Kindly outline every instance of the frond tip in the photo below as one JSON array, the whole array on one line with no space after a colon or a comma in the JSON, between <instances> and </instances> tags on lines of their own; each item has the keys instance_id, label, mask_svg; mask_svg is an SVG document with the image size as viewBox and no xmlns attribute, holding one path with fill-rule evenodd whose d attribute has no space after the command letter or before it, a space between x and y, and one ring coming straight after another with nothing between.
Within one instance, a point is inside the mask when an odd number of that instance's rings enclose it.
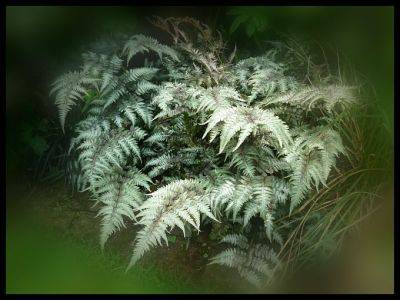
<instances>
[{"instance_id":1,"label":"frond tip","mask_svg":"<svg viewBox=\"0 0 400 300\"><path fill-rule=\"evenodd\" d=\"M59 118L62 129L64 133L64 130L66 117L68 113L76 103L76 101L81 100L83 96L87 94L88 92L87 86L90 85L94 86L97 81L95 78L90 77L88 73L81 71L76 71L74 72L70 72L61 76L52 84L52 88L49 95L57 94L55 96L55 103L58 108L59 112Z\"/></svg>"}]
</instances>

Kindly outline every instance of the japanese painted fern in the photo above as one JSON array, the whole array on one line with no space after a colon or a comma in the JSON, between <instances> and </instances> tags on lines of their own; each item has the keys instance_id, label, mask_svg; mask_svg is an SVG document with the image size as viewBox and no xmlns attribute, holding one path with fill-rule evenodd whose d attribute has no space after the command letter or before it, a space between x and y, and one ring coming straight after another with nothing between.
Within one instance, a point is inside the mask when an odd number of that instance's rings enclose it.
<instances>
[{"instance_id":1,"label":"japanese painted fern","mask_svg":"<svg viewBox=\"0 0 400 300\"><path fill-rule=\"evenodd\" d=\"M242 234L232 233L221 240L234 246L212 258L211 262L237 268L240 274L254 284L260 283L263 275L272 276L272 268L279 263L278 251L288 234L288 229L275 228L275 219L287 216L306 199L309 191L325 185L338 155L345 151L340 136L331 125L336 113L354 101L352 88L330 81L309 84L291 71L276 49L271 49L262 56L236 60L235 53L225 53L226 46L221 39L216 38L207 26L193 19L157 18L152 22L171 36L171 45L165 45L148 36L136 35L122 42L123 46L110 53L85 53L81 68L58 78L52 88L63 131L68 114L74 106L80 106L80 121L73 125L75 137L71 141L70 155L75 161L78 189L90 191L95 202L100 206L98 215L101 219L100 243L103 248L109 237L130 222L134 222L140 229L135 238L130 268L151 248L168 242L167 236L175 226L180 228L184 236L188 230L200 231L203 222L239 222L243 229ZM132 63L138 55L148 56L142 67L133 67ZM254 226L260 221L262 226Z\"/></svg>"}]
</instances>

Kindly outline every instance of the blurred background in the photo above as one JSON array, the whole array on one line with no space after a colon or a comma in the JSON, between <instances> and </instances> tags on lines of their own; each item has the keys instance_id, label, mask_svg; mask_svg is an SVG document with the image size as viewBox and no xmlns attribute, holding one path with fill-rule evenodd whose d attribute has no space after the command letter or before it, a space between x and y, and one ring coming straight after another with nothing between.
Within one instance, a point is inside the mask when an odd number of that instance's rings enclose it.
<instances>
[{"instance_id":1,"label":"blurred background","mask_svg":"<svg viewBox=\"0 0 400 300\"><path fill-rule=\"evenodd\" d=\"M351 64L371 86L371 99L375 99L381 118L386 134L380 137L391 150L393 149L394 81L394 7L214 7L197 7L133 7L83 7L7 6L6 11L6 168L7 200L7 293L81 292L86 293L233 291L226 283L213 284L205 278L194 283L186 278L178 267L173 277L156 267L142 270L136 274L123 275L125 253L128 249L132 235L128 230L119 240L115 240L107 253L100 253L97 243L97 224L84 195L72 195L63 183L63 175L59 168L62 163L62 151L69 141L63 136L58 122L56 109L48 95L50 83L61 73L76 68L80 62L80 54L87 45L115 32L138 33L152 33L146 18L153 16L189 16L200 20L221 32L224 39L232 49L235 45L245 53L254 55L262 53L266 42L292 36L318 45L327 52L337 66ZM320 274L279 288L278 292L314 292L393 293L393 200L392 185L389 181L382 208L362 223L360 233L350 238L334 267L325 272L322 278ZM341 60L336 59L337 50L341 53ZM392 173L393 158L392 163L387 172ZM249 291L243 287L236 292Z\"/></svg>"}]
</instances>

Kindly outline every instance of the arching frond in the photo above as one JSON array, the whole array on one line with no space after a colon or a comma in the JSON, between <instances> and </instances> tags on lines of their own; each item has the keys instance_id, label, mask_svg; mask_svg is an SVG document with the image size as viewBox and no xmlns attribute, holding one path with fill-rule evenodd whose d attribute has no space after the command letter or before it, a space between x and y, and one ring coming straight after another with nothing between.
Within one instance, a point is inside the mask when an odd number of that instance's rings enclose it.
<instances>
[{"instance_id":1,"label":"arching frond","mask_svg":"<svg viewBox=\"0 0 400 300\"><path fill-rule=\"evenodd\" d=\"M135 35L130 38L126 43L123 49L124 53L126 53L127 57L127 61L129 62L133 56L137 54L137 53L148 52L149 50L154 51L158 54L161 59L163 55L167 55L176 60L179 60L177 52L172 48L162 44L157 41L156 39L139 34L140 35Z\"/></svg>"},{"instance_id":2,"label":"arching frond","mask_svg":"<svg viewBox=\"0 0 400 300\"><path fill-rule=\"evenodd\" d=\"M81 71L76 71L74 72L70 72L64 75L60 76L57 80L53 82L51 92L50 90L50 95L55 94L55 103L58 108L59 112L59 118L63 132L64 130L65 120L68 113L78 100L82 100L83 96L88 94L88 87L96 85L97 79L90 76L87 72Z\"/></svg>"},{"instance_id":3,"label":"arching frond","mask_svg":"<svg viewBox=\"0 0 400 300\"><path fill-rule=\"evenodd\" d=\"M137 223L144 226L142 230L138 232L131 260L128 269L136 263L152 246L161 245L163 240L168 246L167 233L177 226L185 233L184 224L186 223L190 224L198 230L200 230L200 214L204 214L213 219L215 219L210 210L207 200L204 196L204 186L200 180L187 179L185 180L179 180L160 188L156 191L152 193L150 198L141 206L141 210L138 216L141 220Z\"/></svg>"}]
</instances>

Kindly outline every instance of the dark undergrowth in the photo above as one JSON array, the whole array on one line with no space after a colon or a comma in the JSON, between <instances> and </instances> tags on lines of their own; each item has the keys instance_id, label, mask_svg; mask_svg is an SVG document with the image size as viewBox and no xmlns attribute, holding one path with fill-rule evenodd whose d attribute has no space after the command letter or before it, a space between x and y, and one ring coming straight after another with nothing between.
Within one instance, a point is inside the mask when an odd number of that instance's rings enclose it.
<instances>
[{"instance_id":1,"label":"dark undergrowth","mask_svg":"<svg viewBox=\"0 0 400 300\"><path fill-rule=\"evenodd\" d=\"M99 226L95 211L85 193L74 194L61 182L50 184L28 184L29 179L21 176L13 176L14 180L7 178L6 284L6 293L45 293L119 294L138 293L226 293L293 292L362 292L385 293L393 291L393 236L383 229L392 227L393 220L387 217L393 209L391 201L386 201L381 209L365 221L359 231L361 235L353 234L346 243L346 247L336 259L331 260L331 265L323 270L295 275L282 284L263 291L258 291L248 285L235 273L225 268L213 265L207 267L206 258L219 251L206 228L197 236L192 238L190 243L178 235L171 239L169 247L156 248L136 266L126 273L124 272L130 257L130 243L135 235L134 229L128 227L119 234L111 238L104 252L101 252L98 239ZM390 194L382 196L390 200Z\"/></svg>"},{"instance_id":2,"label":"dark undergrowth","mask_svg":"<svg viewBox=\"0 0 400 300\"><path fill-rule=\"evenodd\" d=\"M170 240L170 246L156 249L138 265L125 273L125 269L130 257L130 243L134 240L135 229L127 227L117 236L111 239L105 250L101 252L98 240L99 225L95 209L91 207L92 202L88 200L88 194L74 194L61 182L50 185L32 184L21 189L17 182L7 182L7 233L6 237L7 249L7 293L187 293L218 292L225 293L251 291L251 287L245 286L235 274L206 264L207 258L211 255L210 250L214 249L207 238L208 232L201 233L190 242L178 236Z\"/></svg>"}]
</instances>

